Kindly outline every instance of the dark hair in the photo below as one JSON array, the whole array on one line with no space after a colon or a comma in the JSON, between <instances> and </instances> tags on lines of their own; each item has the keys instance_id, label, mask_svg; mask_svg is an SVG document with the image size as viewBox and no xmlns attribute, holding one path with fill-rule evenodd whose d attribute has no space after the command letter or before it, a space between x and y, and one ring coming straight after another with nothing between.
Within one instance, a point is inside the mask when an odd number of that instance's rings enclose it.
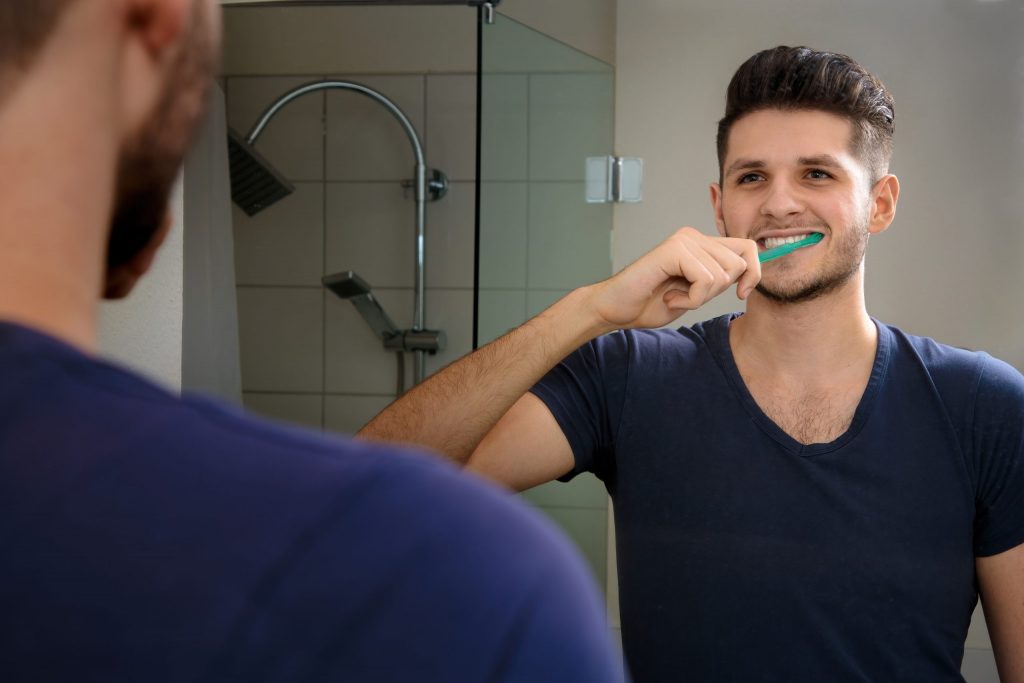
<instances>
[{"instance_id":1,"label":"dark hair","mask_svg":"<svg viewBox=\"0 0 1024 683\"><path fill-rule=\"evenodd\" d=\"M872 183L886 173L892 152L892 138L894 130L894 102L883 83L847 55L816 51L806 47L779 46L755 54L739 67L728 86L725 115L718 123L717 150L721 174L727 150L729 133L733 124L745 115L767 109L790 110L818 110L840 115L853 123L851 150L868 166Z\"/></svg>"},{"instance_id":2,"label":"dark hair","mask_svg":"<svg viewBox=\"0 0 1024 683\"><path fill-rule=\"evenodd\" d=\"M20 71L26 70L54 28L62 12L73 0L1 0L0 5L0 97L4 94L7 82Z\"/></svg>"}]
</instances>

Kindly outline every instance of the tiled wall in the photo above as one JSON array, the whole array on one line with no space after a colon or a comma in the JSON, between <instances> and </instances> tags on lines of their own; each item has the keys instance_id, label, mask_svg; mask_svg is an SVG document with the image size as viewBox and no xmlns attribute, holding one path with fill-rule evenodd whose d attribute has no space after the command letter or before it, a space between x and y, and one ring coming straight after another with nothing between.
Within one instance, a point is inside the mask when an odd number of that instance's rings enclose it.
<instances>
[{"instance_id":1,"label":"tiled wall","mask_svg":"<svg viewBox=\"0 0 1024 683\"><path fill-rule=\"evenodd\" d=\"M296 193L251 218L237 209L234 215L244 403L252 409L285 419L344 433L353 433L394 398L397 381L395 354L386 352L351 304L337 298L320 285L322 275L352 269L369 282L391 318L402 328L411 326L413 304L415 201L400 182L412 177L414 154L403 129L385 108L361 94L345 91L326 91L305 96L286 107L257 142L257 147L296 187ZM297 85L326 78L355 81L380 91L403 110L420 133L429 166L442 169L452 182L447 196L427 205L427 326L447 332L448 349L426 360L429 373L471 350L475 171L475 76L471 74L311 74L294 77L227 77L228 123L244 134L270 102ZM411 358L407 359L407 375L411 380Z\"/></svg>"}]
</instances>

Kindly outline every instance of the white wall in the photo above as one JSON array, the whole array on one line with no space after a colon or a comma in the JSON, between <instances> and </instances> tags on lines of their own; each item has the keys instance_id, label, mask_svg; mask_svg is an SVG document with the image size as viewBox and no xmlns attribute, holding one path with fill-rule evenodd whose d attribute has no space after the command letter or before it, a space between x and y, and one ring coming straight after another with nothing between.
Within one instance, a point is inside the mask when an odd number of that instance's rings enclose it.
<instances>
[{"instance_id":1,"label":"white wall","mask_svg":"<svg viewBox=\"0 0 1024 683\"><path fill-rule=\"evenodd\" d=\"M894 93L896 105L896 149L892 170L901 178L902 190L896 221L887 233L872 239L867 256L867 292L869 311L883 320L951 344L984 349L1024 369L1024 327L1018 321L1024 277L1019 258L1024 248L1024 202L1021 181L1024 165L1024 17L1018 3L963 0L865 0L841 3L812 0L781 0L760 4L731 0L624 0L618 4L616 153L646 158L644 203L616 206L613 262L618 270L684 224L715 234L707 187L717 177L714 138L728 80L739 64L756 51L779 44L802 45L848 53L882 78ZM976 618L965 663L969 681L995 680L986 634ZM740 308L730 292L682 322L690 322Z\"/></svg>"}]
</instances>

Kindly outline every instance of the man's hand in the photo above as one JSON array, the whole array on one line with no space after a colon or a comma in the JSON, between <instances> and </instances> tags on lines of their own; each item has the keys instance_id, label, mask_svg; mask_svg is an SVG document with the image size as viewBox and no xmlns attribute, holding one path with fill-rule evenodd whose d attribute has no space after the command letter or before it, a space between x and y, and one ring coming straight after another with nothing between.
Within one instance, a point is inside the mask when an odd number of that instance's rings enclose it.
<instances>
[{"instance_id":1,"label":"man's hand","mask_svg":"<svg viewBox=\"0 0 1024 683\"><path fill-rule=\"evenodd\" d=\"M741 299L746 298L760 280L761 274L756 243L752 240L722 237L710 237L690 227L684 227L618 274L592 287L592 304L598 317L607 323L609 329L632 328L655 328L668 324L689 310L695 310L738 281L737 292Z\"/></svg>"}]
</instances>

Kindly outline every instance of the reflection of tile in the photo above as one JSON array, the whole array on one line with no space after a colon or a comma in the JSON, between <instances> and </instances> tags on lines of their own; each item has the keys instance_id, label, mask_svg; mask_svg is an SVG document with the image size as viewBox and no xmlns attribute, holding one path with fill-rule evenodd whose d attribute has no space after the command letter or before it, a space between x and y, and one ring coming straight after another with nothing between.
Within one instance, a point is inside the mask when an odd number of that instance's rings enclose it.
<instances>
[{"instance_id":1,"label":"reflection of tile","mask_svg":"<svg viewBox=\"0 0 1024 683\"><path fill-rule=\"evenodd\" d=\"M265 417L298 425L320 429L322 425L322 398L320 394L273 394L246 392L243 396L243 402L246 409Z\"/></svg>"},{"instance_id":2,"label":"reflection of tile","mask_svg":"<svg viewBox=\"0 0 1024 683\"><path fill-rule=\"evenodd\" d=\"M256 148L283 176L292 181L314 181L323 179L323 119L324 97L323 93L312 93L292 101L276 115L256 142ZM229 125L245 137L266 108L291 89L316 79L309 78L250 77L228 78L227 114Z\"/></svg>"},{"instance_id":3,"label":"reflection of tile","mask_svg":"<svg viewBox=\"0 0 1024 683\"><path fill-rule=\"evenodd\" d=\"M326 362L325 375L326 391L333 393L375 394L394 397L397 385L397 365L396 354L385 349L382 343L351 303L329 295L326 308ZM374 289L374 295L399 329L407 329L412 324L413 295L411 289ZM411 358L407 357L406 364L411 367Z\"/></svg>"},{"instance_id":4,"label":"reflection of tile","mask_svg":"<svg viewBox=\"0 0 1024 683\"><path fill-rule=\"evenodd\" d=\"M496 75L488 74L483 78L482 103L481 161L481 179L485 181L506 180L527 180L527 126L527 77L523 75Z\"/></svg>"},{"instance_id":5,"label":"reflection of tile","mask_svg":"<svg viewBox=\"0 0 1024 683\"><path fill-rule=\"evenodd\" d=\"M451 180L475 180L476 150L476 77L472 75L427 75L427 106L426 161L428 167L441 169Z\"/></svg>"},{"instance_id":6,"label":"reflection of tile","mask_svg":"<svg viewBox=\"0 0 1024 683\"><path fill-rule=\"evenodd\" d=\"M611 75L587 74L567 74L563 75L531 75L529 96L530 108L529 126L530 136L529 155L531 180L583 180L585 157L611 154L613 147L613 79Z\"/></svg>"},{"instance_id":7,"label":"reflection of tile","mask_svg":"<svg viewBox=\"0 0 1024 683\"><path fill-rule=\"evenodd\" d=\"M961 672L965 680L977 683L987 682L996 683L1000 680L995 662L993 650L989 649L977 649L967 647L964 651Z\"/></svg>"},{"instance_id":8,"label":"reflection of tile","mask_svg":"<svg viewBox=\"0 0 1024 683\"><path fill-rule=\"evenodd\" d=\"M540 313L560 299L569 293L569 290L529 290L527 293L527 316L532 317Z\"/></svg>"},{"instance_id":9,"label":"reflection of tile","mask_svg":"<svg viewBox=\"0 0 1024 683\"><path fill-rule=\"evenodd\" d=\"M327 93L327 179L332 180L396 180L411 179L414 175L415 159L412 147L405 130L396 118L385 106L365 95L350 91L332 90ZM357 75L352 77L340 76L340 80L352 81L380 92L402 110L422 139L424 115L424 81L422 76L373 76Z\"/></svg>"},{"instance_id":10,"label":"reflection of tile","mask_svg":"<svg viewBox=\"0 0 1024 683\"><path fill-rule=\"evenodd\" d=\"M393 401L392 397L327 395L324 401L324 423L327 430L349 435L353 435L388 405Z\"/></svg>"},{"instance_id":11,"label":"reflection of tile","mask_svg":"<svg viewBox=\"0 0 1024 683\"><path fill-rule=\"evenodd\" d=\"M502 335L526 321L526 293L522 290L487 290L481 289L479 293L478 332L478 344L482 346Z\"/></svg>"},{"instance_id":12,"label":"reflection of tile","mask_svg":"<svg viewBox=\"0 0 1024 683\"><path fill-rule=\"evenodd\" d=\"M606 583L607 569L607 514L605 510L572 508L556 508L540 507L539 510L555 522L573 541L593 571L595 580L602 593Z\"/></svg>"},{"instance_id":13,"label":"reflection of tile","mask_svg":"<svg viewBox=\"0 0 1024 683\"><path fill-rule=\"evenodd\" d=\"M403 197L403 190L397 183L327 183L326 244L326 275L346 270L355 272L374 287L412 287L414 283L415 223L415 202L409 197Z\"/></svg>"},{"instance_id":14,"label":"reflection of tile","mask_svg":"<svg viewBox=\"0 0 1024 683\"><path fill-rule=\"evenodd\" d=\"M611 275L611 234L612 220L611 205L586 204L584 200L584 187L582 183L530 183L530 191L528 287L532 289L572 289L605 279Z\"/></svg>"},{"instance_id":15,"label":"reflection of tile","mask_svg":"<svg viewBox=\"0 0 1024 683\"><path fill-rule=\"evenodd\" d=\"M321 183L296 183L296 192L250 218L235 206L233 210L236 280L238 284L265 285L319 285L322 273L323 253L323 192Z\"/></svg>"},{"instance_id":16,"label":"reflection of tile","mask_svg":"<svg viewBox=\"0 0 1024 683\"><path fill-rule=\"evenodd\" d=\"M471 289L448 290L427 290L426 294L426 314L427 329L443 330L447 337L447 347L434 356L426 355L425 366L427 376L472 351L473 293Z\"/></svg>"},{"instance_id":17,"label":"reflection of tile","mask_svg":"<svg viewBox=\"0 0 1024 683\"><path fill-rule=\"evenodd\" d=\"M427 203L425 272L427 287L451 287L472 288L474 277L475 243L475 183L458 182L450 184L448 194L438 201Z\"/></svg>"},{"instance_id":18,"label":"reflection of tile","mask_svg":"<svg viewBox=\"0 0 1024 683\"><path fill-rule=\"evenodd\" d=\"M527 212L527 187L526 183L484 182L481 186L480 213L480 286L488 288L523 288L526 284Z\"/></svg>"},{"instance_id":19,"label":"reflection of tile","mask_svg":"<svg viewBox=\"0 0 1024 683\"><path fill-rule=\"evenodd\" d=\"M586 508L606 510L608 502L608 496L603 483L590 473L583 473L567 483L554 481L539 486L522 493L523 497L538 506Z\"/></svg>"},{"instance_id":20,"label":"reflection of tile","mask_svg":"<svg viewBox=\"0 0 1024 683\"><path fill-rule=\"evenodd\" d=\"M323 390L323 294L319 289L238 287L238 310L242 382L244 391L319 392Z\"/></svg>"}]
</instances>

